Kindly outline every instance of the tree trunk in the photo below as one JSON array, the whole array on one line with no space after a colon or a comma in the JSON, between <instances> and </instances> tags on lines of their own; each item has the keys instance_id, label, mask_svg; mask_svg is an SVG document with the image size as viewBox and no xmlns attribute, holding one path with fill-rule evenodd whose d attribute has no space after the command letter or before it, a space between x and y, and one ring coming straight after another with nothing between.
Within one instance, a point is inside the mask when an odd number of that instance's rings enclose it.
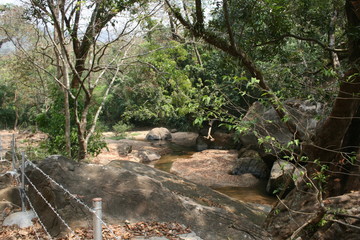
<instances>
[{"instance_id":1,"label":"tree trunk","mask_svg":"<svg viewBox=\"0 0 360 240\"><path fill-rule=\"evenodd\" d=\"M64 63L63 70L64 68L64 76L63 81L64 79L64 84L66 87L67 88L63 89L64 95L64 99L65 119L65 135L66 151L69 157L73 156L72 155L71 150L71 118L69 100L69 95L68 91L69 87L69 80L67 67Z\"/></svg>"},{"instance_id":2,"label":"tree trunk","mask_svg":"<svg viewBox=\"0 0 360 240\"><path fill-rule=\"evenodd\" d=\"M87 154L88 141L87 136L87 118L90 106L90 101L91 97L89 96L85 96L84 107L84 108L81 114L80 119L76 113L77 117L76 123L77 121L78 135L79 148L78 157L79 161L83 160L86 158ZM75 109L77 112L78 107L76 103Z\"/></svg>"},{"instance_id":3,"label":"tree trunk","mask_svg":"<svg viewBox=\"0 0 360 240\"><path fill-rule=\"evenodd\" d=\"M57 77L60 81L62 77L63 86L60 86L63 92L64 96L64 102L65 124L65 150L68 156L71 157L71 122L69 100L69 92L68 94L69 86L69 74L65 52L65 47L63 43L58 44L61 37L63 40L63 37L59 35L64 32L64 25L63 21L58 21L60 24L56 27L59 27L58 31L54 31L54 41L57 45L54 49L55 54L57 63ZM56 5L54 13L56 19L59 19L60 7L64 7L63 3Z\"/></svg>"},{"instance_id":4,"label":"tree trunk","mask_svg":"<svg viewBox=\"0 0 360 240\"><path fill-rule=\"evenodd\" d=\"M360 145L358 137L360 133L359 121L356 116L359 114L360 100L359 96L360 90L359 62L360 58L360 39L359 35L354 34L350 31L360 27L360 19L356 12L360 10L355 8L353 4L354 1L348 0L345 6L348 22L349 54L350 68L341 80L337 98L335 100L331 114L317 133L314 140L314 144L308 148L307 153L311 160L320 160L321 165L328 165L330 172L330 176L327 185L327 196L334 196L343 194L348 184L347 181L349 172L355 167L348 163L347 156L351 156L353 151L357 152ZM309 164L308 169L312 173L318 169Z\"/></svg>"},{"instance_id":5,"label":"tree trunk","mask_svg":"<svg viewBox=\"0 0 360 240\"><path fill-rule=\"evenodd\" d=\"M360 35L351 33L351 31L360 27L360 9L355 7L355 3L360 5L360 1L347 0L345 7L348 21L349 57L350 69L346 72L341 80L337 98L335 100L331 113L325 122L317 132L312 144L304 146L304 150L312 163L307 165L307 174L317 186L322 185L324 191L315 191L316 188L310 187L304 183L294 190L280 203L275 207L269 215L267 220L268 224L268 229L273 235L274 239L287 239L291 236L294 239L302 234L299 233L308 226L318 226L318 222L322 219L318 217L324 215L323 199L329 196L335 196L344 194L354 190L356 191L360 190L359 145L360 147L360 77L359 73L360 47ZM322 182L313 178L315 174L320 174L322 166L328 168L322 174L328 175L326 182ZM281 225L286 225L286 228L277 227ZM313 163L317 159L319 164ZM305 206L298 207L300 204Z\"/></svg>"},{"instance_id":6,"label":"tree trunk","mask_svg":"<svg viewBox=\"0 0 360 240\"><path fill-rule=\"evenodd\" d=\"M328 35L329 41L329 48L331 49L335 49L336 40L335 35L335 29L338 13L338 12L335 8L332 15L332 16L330 20L329 29L329 37ZM332 64L333 69L338 73L340 73L340 62L337 53L333 51L330 52L330 57ZM340 74L339 74L340 76L342 75Z\"/></svg>"},{"instance_id":7,"label":"tree trunk","mask_svg":"<svg viewBox=\"0 0 360 240\"><path fill-rule=\"evenodd\" d=\"M78 136L79 148L78 157L79 161L83 160L85 159L87 155L87 151L88 143L85 138L86 132L86 127L82 127L84 126L82 124L81 127L78 128Z\"/></svg>"}]
</instances>

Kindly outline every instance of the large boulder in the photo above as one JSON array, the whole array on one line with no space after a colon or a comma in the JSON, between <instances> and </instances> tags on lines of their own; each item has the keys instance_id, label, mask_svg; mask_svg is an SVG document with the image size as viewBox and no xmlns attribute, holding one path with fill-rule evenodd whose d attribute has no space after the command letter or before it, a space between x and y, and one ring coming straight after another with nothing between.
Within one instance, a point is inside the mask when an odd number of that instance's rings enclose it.
<instances>
[{"instance_id":1,"label":"large boulder","mask_svg":"<svg viewBox=\"0 0 360 240\"><path fill-rule=\"evenodd\" d=\"M259 145L259 139L268 136L273 137L274 142L282 144L286 144L294 139L293 133L290 132L284 120L280 119L274 108L270 107L266 107L259 102L255 102L249 109L243 120L244 123L248 123L250 131L246 134L243 134L239 137L241 142L245 146L250 146L257 147L261 152L263 157L269 157L269 155L278 155L283 149L277 147L276 144L270 144L265 141ZM289 112L297 127L297 131L306 136L311 137L319 123L318 117L322 115L323 111L323 105L319 103L310 101L289 100L284 103L284 107ZM294 150L296 146L294 143ZM255 130L256 136L254 133Z\"/></svg>"},{"instance_id":2,"label":"large boulder","mask_svg":"<svg viewBox=\"0 0 360 240\"><path fill-rule=\"evenodd\" d=\"M203 150L205 151L194 153L190 158L178 159L173 163L170 171L175 174L199 184L202 184L207 186L216 188L223 187L248 187L256 185L259 181L256 177L251 174L247 173L236 175L231 174L233 170L237 165L238 152L235 150Z\"/></svg>"},{"instance_id":3,"label":"large boulder","mask_svg":"<svg viewBox=\"0 0 360 240\"><path fill-rule=\"evenodd\" d=\"M171 140L172 138L171 132L166 128L160 127L162 128L155 128L151 130L150 131L146 136L146 139L149 140Z\"/></svg>"},{"instance_id":4,"label":"large boulder","mask_svg":"<svg viewBox=\"0 0 360 240\"><path fill-rule=\"evenodd\" d=\"M101 197L103 201L103 219L110 224L118 224L126 220L136 222L140 221L177 222L191 227L194 232L203 239L270 239L268 234L257 224L263 224L264 218L263 213L247 204L235 201L206 187L168 173L153 168L143 164L127 161L114 161L105 166L90 164L81 164L58 157L43 160L38 166L42 171L80 199L90 207L93 198ZM88 210L80 205L54 184L37 169L29 168L27 173L32 182L46 198L48 202L53 204L66 222L72 227L77 227L88 225L88 219L92 218ZM64 231L63 225L39 196L30 186L29 195L37 212L51 234L56 235Z\"/></svg>"},{"instance_id":5,"label":"large boulder","mask_svg":"<svg viewBox=\"0 0 360 240\"><path fill-rule=\"evenodd\" d=\"M241 175L247 173L249 173L260 179L264 179L268 178L270 172L270 168L268 166L256 151L252 150L248 150L244 152L243 152L240 157L236 160L237 164L236 167L232 170L232 174L237 175Z\"/></svg>"},{"instance_id":6,"label":"large boulder","mask_svg":"<svg viewBox=\"0 0 360 240\"><path fill-rule=\"evenodd\" d=\"M275 192L282 192L287 193L300 183L305 170L302 170L298 168L291 163L287 161L282 160L278 160L274 162L267 185L266 190L268 193L273 194L275 190Z\"/></svg>"}]
</instances>

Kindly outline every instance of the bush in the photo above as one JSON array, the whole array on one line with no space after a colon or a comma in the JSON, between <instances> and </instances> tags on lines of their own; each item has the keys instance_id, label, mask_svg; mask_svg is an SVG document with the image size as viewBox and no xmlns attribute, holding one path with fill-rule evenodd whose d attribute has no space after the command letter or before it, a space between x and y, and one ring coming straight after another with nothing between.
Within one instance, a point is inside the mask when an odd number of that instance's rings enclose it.
<instances>
[{"instance_id":1,"label":"bush","mask_svg":"<svg viewBox=\"0 0 360 240\"><path fill-rule=\"evenodd\" d=\"M130 130L135 127L134 126L130 124L127 124L122 121L119 121L118 123L113 126L113 130L115 131L115 135L118 137L123 138L125 138L126 134L125 132Z\"/></svg>"}]
</instances>

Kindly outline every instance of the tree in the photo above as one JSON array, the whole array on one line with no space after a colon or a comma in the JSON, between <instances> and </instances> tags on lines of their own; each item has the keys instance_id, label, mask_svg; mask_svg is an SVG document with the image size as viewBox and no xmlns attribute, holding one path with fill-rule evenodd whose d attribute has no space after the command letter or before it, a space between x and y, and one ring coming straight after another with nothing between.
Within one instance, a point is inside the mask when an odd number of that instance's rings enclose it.
<instances>
[{"instance_id":1,"label":"tree","mask_svg":"<svg viewBox=\"0 0 360 240\"><path fill-rule=\"evenodd\" d=\"M124 60L131 46L140 22L146 15L151 14L158 9L158 4L146 12L146 1L140 1L130 0L126 1L118 0L84 1L77 0L75 1L31 0L31 14L35 20L41 20L44 30L42 37L46 38L50 44L41 48L53 47L55 56L47 55L56 66L58 73L54 75L43 68L57 83L63 89L66 119L66 127L67 151L69 156L71 114L73 114L77 130L77 140L79 148L77 158L81 160L86 157L89 141L93 135L99 115L113 85L121 76L124 69ZM95 102L95 93L97 88L105 86L101 102ZM109 51L109 46L117 42L122 43L119 47L117 52L113 53ZM116 28L116 22L124 22L121 28ZM71 110L70 104L74 104ZM134 13L133 17L129 16Z\"/></svg>"},{"instance_id":2,"label":"tree","mask_svg":"<svg viewBox=\"0 0 360 240\"><path fill-rule=\"evenodd\" d=\"M36 41L36 35L32 25L24 17L24 8L20 6L8 5L0 5L1 12L0 17L0 36L4 39L3 43L7 42L10 47L0 55L0 67L1 77L0 84L4 94L3 105L4 117L8 119L2 123L10 125L8 121L11 118L11 125L15 131L20 123L23 127L34 124L36 114L47 108L48 98L47 89L48 85L43 75L35 71L28 63L26 57L21 50L15 48L22 46L29 49L33 47ZM35 57L36 53L30 50L27 53ZM42 62L41 65L49 67L48 63Z\"/></svg>"},{"instance_id":3,"label":"tree","mask_svg":"<svg viewBox=\"0 0 360 240\"><path fill-rule=\"evenodd\" d=\"M223 0L222 2L217 2L217 10L222 18L218 25L213 25L205 20L202 0L196 0L192 20L183 16L179 7L167 0L166 2L176 18L196 37L236 58L247 71L251 77L257 79L260 87L278 113L279 117L287 122L288 128L294 133L294 138L301 141L303 151L310 161L307 165L308 177L300 189L294 190L293 194L289 195L287 203L298 200L298 202L314 202L313 212L309 214L298 222L300 229L290 229L291 235L281 237L295 239L300 231L310 224L316 224L321 220L325 213L322 203L323 198L330 196L336 196L355 190L359 190L360 172L358 165L360 140L359 135L360 128L358 119L360 111L359 106L360 80L359 71L360 49L360 36L359 31L360 23L359 0L347 0L345 6L347 25L346 31L348 47L347 56L342 62L345 73L337 75L339 84L337 97L333 101L332 110L324 123L313 137L308 137L303 133L298 131L296 123L278 98L265 79L266 75L259 66L259 57L255 49L251 51L246 38L242 39L243 35L235 30L237 25L231 15L235 12L240 12L238 8L231 8L236 1ZM296 39L314 44L324 50L336 71L339 66L337 54L344 52L335 48L334 29L335 22L334 17L338 8L339 2L317 1L312 2L306 1L256 1L252 6L253 8L260 7L254 16L261 19L271 15L265 13L274 11L272 23L257 21L259 31L274 23L278 24L274 29L279 31L286 21L292 21L295 29L289 28L287 24L283 30L276 32L275 39L266 40L257 45L261 46L265 43L286 43L288 39ZM319 29L327 29L329 36L328 43L323 43ZM296 23L296 19L301 19L312 11L312 15L303 26ZM305 12L294 12L291 7L296 5L302 6ZM282 208L283 212L294 211L300 211L300 206L296 209L290 209ZM298 14L299 18L286 16L286 12ZM322 15L321 10L328 9L331 15ZM328 25L324 25L320 19L327 19ZM290 32L303 27L302 32ZM261 37L265 38L271 35L263 33ZM299 35L304 31L309 36ZM246 26L247 22L236 22ZM272 217L277 218L274 211ZM289 122L285 119L290 116ZM342 26L341 22L336 27ZM244 6L248 6L244 1Z\"/></svg>"}]
</instances>

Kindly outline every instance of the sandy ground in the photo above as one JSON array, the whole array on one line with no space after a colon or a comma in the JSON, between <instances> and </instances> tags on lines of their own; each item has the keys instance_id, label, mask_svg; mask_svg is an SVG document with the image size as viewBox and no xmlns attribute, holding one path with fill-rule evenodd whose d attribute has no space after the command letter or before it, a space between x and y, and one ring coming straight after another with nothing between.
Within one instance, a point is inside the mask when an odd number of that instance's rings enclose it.
<instances>
[{"instance_id":1,"label":"sandy ground","mask_svg":"<svg viewBox=\"0 0 360 240\"><path fill-rule=\"evenodd\" d=\"M162 156L170 153L171 151L168 145L169 142L165 141L146 141L146 136L149 131L131 131L127 132L126 139L114 140L115 134L112 132L107 132L103 133L108 149L103 149L101 153L98 156L91 158L91 162L104 165L108 163L113 160L126 160L139 162L140 160L136 155L141 151L148 151L153 152ZM172 134L172 142L181 145L190 146L194 146L196 143L197 133L185 132L177 132ZM118 147L125 144L131 145L132 149L131 153L126 156L118 154Z\"/></svg>"},{"instance_id":2,"label":"sandy ground","mask_svg":"<svg viewBox=\"0 0 360 240\"><path fill-rule=\"evenodd\" d=\"M95 157L89 157L89 161L96 164L106 164L113 160L121 160L140 161L136 154L140 151L148 151L153 152L162 156L171 152L171 150L168 145L168 142L164 141L146 141L146 136L150 129L149 130L135 131L128 131L125 139L116 140L114 132L103 132L104 139L107 144L107 148L102 149L101 153ZM15 135L16 142L18 151L26 150L26 149L37 145L48 137L43 133L36 133L7 130L0 130L0 151L1 149L0 156L4 157L6 152L11 150L11 145L13 134ZM185 132L177 132L172 134L173 137L172 142L180 145L191 146L196 144L197 133ZM132 152L126 156L118 154L118 147L126 144L132 146Z\"/></svg>"},{"instance_id":3,"label":"sandy ground","mask_svg":"<svg viewBox=\"0 0 360 240\"><path fill-rule=\"evenodd\" d=\"M0 130L0 156L4 157L6 152L11 150L13 135L15 136L16 143L16 147L18 151L22 151L28 149L26 148L37 146L39 143L47 138L47 135L43 133L38 132L38 133L25 132L8 130Z\"/></svg>"}]
</instances>

